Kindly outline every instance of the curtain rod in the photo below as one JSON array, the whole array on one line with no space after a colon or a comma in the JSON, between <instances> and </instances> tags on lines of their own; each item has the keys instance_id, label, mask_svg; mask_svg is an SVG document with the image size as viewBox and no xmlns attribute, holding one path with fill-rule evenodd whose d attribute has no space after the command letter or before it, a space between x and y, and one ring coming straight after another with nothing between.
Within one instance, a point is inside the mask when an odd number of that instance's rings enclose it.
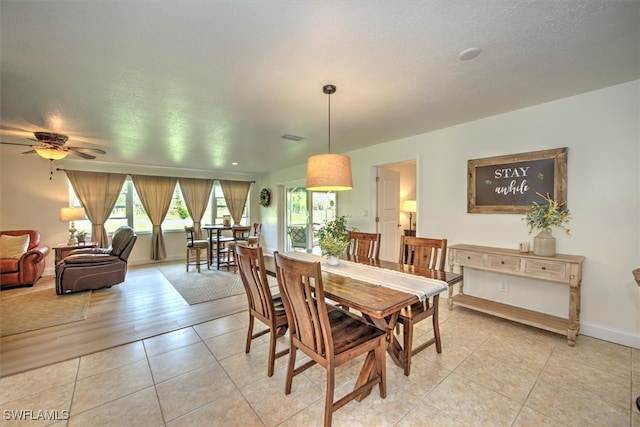
<instances>
[{"instance_id":1,"label":"curtain rod","mask_svg":"<svg viewBox=\"0 0 640 427\"><path fill-rule=\"evenodd\" d=\"M208 178L182 177L171 177L179 179L181 178L198 179L211 179L220 181L224 179L218 178ZM153 176L163 176L161 175L151 175L143 174L123 173L126 175L133 176L131 175ZM227 179L226 180L230 181L234 181L247 182L254 183L257 181L253 180L248 181L240 180ZM67 171L67 169L63 168L56 168L56 171ZM107 173L109 172L84 171L82 172L86 172ZM72 171L80 171L82 170L77 170L69 169Z\"/></svg>"}]
</instances>

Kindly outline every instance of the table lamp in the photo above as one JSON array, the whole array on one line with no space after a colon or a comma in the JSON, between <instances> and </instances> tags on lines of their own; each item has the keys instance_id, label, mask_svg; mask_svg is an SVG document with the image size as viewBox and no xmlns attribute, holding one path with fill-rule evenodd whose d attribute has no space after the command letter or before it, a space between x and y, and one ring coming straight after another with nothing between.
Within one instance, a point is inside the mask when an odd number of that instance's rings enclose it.
<instances>
[{"instance_id":1,"label":"table lamp","mask_svg":"<svg viewBox=\"0 0 640 427\"><path fill-rule=\"evenodd\" d=\"M408 212L410 217L410 226L409 230L412 231L412 222L413 224L412 218L412 214L416 212L416 200L405 200L403 204L403 211Z\"/></svg>"},{"instance_id":2,"label":"table lamp","mask_svg":"<svg viewBox=\"0 0 640 427\"><path fill-rule=\"evenodd\" d=\"M77 208L69 207L67 208L61 208L60 215L60 221L70 221L69 234L69 240L67 243L68 246L76 245L78 242L75 236L76 230L74 220L80 220L85 219L85 212L84 208Z\"/></svg>"}]
</instances>

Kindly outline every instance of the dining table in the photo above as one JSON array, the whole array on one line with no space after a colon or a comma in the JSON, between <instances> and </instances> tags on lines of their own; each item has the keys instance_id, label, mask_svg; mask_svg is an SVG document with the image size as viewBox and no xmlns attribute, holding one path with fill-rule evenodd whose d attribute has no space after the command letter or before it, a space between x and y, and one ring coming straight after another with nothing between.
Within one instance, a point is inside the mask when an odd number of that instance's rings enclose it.
<instances>
[{"instance_id":1,"label":"dining table","mask_svg":"<svg viewBox=\"0 0 640 427\"><path fill-rule=\"evenodd\" d=\"M345 254L337 267L329 266L323 257L302 252L287 252L282 255L309 261L320 261L323 278L323 288L326 297L339 305L359 311L366 319L387 333L387 351L395 364L404 369L401 344L394 334L394 329L401 310L421 300L432 297L435 310L439 308L439 295L449 287L462 281L462 275L457 273L421 268L396 262L364 258ZM374 373L374 356L370 354L366 359L356 384L360 385L367 381ZM265 254L264 258L266 274L276 277L275 261L273 256ZM404 282L408 283L406 288L402 286Z\"/></svg>"},{"instance_id":2,"label":"dining table","mask_svg":"<svg viewBox=\"0 0 640 427\"><path fill-rule=\"evenodd\" d=\"M219 270L220 268L220 245L222 241L227 240L234 240L232 239L227 239L222 237L222 231L229 230L233 230L231 225L212 224L202 225L201 229L207 230L208 234L209 248L209 259L213 264L213 251L215 241L216 263L216 269Z\"/></svg>"}]
</instances>

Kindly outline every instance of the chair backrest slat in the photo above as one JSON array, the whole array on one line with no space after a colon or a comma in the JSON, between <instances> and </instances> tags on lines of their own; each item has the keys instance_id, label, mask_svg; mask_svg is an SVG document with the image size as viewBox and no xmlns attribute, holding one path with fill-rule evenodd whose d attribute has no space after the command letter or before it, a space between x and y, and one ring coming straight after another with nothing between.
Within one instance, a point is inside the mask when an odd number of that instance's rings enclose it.
<instances>
[{"instance_id":1,"label":"chair backrest slat","mask_svg":"<svg viewBox=\"0 0 640 427\"><path fill-rule=\"evenodd\" d=\"M399 257L399 262L403 264L408 264L424 268L443 271L445 270L447 249L447 239L426 238L410 236L401 236L401 241Z\"/></svg>"}]
</instances>

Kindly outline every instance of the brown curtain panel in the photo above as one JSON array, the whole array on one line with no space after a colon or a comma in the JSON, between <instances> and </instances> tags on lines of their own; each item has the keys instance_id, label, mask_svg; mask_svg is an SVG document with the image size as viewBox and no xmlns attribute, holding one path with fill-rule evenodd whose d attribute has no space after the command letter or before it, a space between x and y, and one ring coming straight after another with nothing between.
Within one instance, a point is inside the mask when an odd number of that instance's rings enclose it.
<instances>
[{"instance_id":1,"label":"brown curtain panel","mask_svg":"<svg viewBox=\"0 0 640 427\"><path fill-rule=\"evenodd\" d=\"M166 258L166 251L161 226L170 206L177 180L177 178L139 175L132 175L132 179L139 197L153 226L152 232L151 255L151 260L160 260Z\"/></svg>"},{"instance_id":2,"label":"brown curtain panel","mask_svg":"<svg viewBox=\"0 0 640 427\"><path fill-rule=\"evenodd\" d=\"M66 174L76 194L85 210L87 216L90 220L92 224L92 240L96 242L100 247L108 247L109 243L108 238L104 224L110 215L114 207L126 178L125 174L104 173L66 170Z\"/></svg>"},{"instance_id":3,"label":"brown curtain panel","mask_svg":"<svg viewBox=\"0 0 640 427\"><path fill-rule=\"evenodd\" d=\"M179 178L178 182L188 211L194 223L194 232L197 239L201 239L201 221L209 201L210 196L215 180L211 179Z\"/></svg>"},{"instance_id":4,"label":"brown curtain panel","mask_svg":"<svg viewBox=\"0 0 640 427\"><path fill-rule=\"evenodd\" d=\"M251 182L239 181L219 180L227 206L233 219L234 225L240 223L242 217L242 213L244 209L251 184Z\"/></svg>"}]
</instances>

